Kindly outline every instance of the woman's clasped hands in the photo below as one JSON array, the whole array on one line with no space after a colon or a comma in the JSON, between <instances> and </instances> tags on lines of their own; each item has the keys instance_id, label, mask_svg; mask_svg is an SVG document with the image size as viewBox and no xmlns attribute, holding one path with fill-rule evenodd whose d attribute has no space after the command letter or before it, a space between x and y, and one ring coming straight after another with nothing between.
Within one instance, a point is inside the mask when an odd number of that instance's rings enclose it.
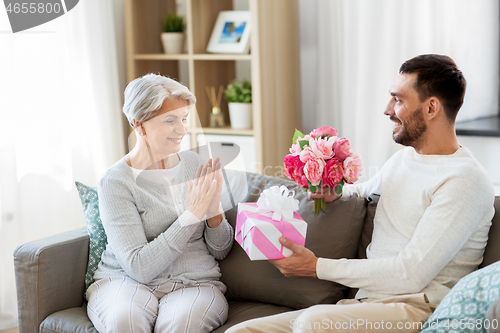
<instances>
[{"instance_id":1,"label":"woman's clasped hands","mask_svg":"<svg viewBox=\"0 0 500 333\"><path fill-rule=\"evenodd\" d=\"M220 159L218 158L213 162L211 158L205 165L200 165L194 179L188 183L188 198L187 209L195 215L198 219L202 220L206 217L210 227L216 227L222 220L222 218L217 218L222 212L220 204L223 180ZM214 224L213 218L216 218L217 223Z\"/></svg>"}]
</instances>

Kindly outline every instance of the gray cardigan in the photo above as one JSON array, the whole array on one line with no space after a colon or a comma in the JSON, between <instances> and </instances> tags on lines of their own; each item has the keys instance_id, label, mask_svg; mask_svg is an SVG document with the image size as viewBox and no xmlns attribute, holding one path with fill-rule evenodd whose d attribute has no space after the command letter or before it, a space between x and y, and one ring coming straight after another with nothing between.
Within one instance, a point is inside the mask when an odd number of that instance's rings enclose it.
<instances>
[{"instance_id":1,"label":"gray cardigan","mask_svg":"<svg viewBox=\"0 0 500 333\"><path fill-rule=\"evenodd\" d=\"M218 280L221 274L216 259L223 259L230 251L233 240L233 230L225 218L217 228L209 228L206 222L199 222L193 214L186 210L187 200L187 180L193 179L201 160L198 154L188 151L179 153L182 165L178 174L171 180L171 184L159 184L148 181L139 175L137 179L124 159L120 159L102 177L98 185L99 208L108 243L94 276L95 280L116 276L128 276L141 283L149 285L156 285L169 281L191 284L196 282Z\"/></svg>"}]
</instances>

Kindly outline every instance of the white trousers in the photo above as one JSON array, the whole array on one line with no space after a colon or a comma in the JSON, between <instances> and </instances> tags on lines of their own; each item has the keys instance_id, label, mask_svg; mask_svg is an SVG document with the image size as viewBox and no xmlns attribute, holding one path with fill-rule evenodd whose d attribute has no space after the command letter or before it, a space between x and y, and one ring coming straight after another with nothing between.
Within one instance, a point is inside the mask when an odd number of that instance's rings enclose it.
<instances>
[{"instance_id":1,"label":"white trousers","mask_svg":"<svg viewBox=\"0 0 500 333\"><path fill-rule=\"evenodd\" d=\"M169 282L156 286L143 285L127 277L114 277L97 281L88 288L86 295L88 301L87 310L88 315L97 331L101 333L125 333L129 332L140 333L161 332L209 332L225 323L228 315L228 305L224 295L226 288L222 282L218 281L203 282L188 286L181 283Z\"/></svg>"},{"instance_id":2,"label":"white trousers","mask_svg":"<svg viewBox=\"0 0 500 333\"><path fill-rule=\"evenodd\" d=\"M250 320L231 327L225 333L280 333L291 332L295 333L318 332L419 332L425 322L430 316L435 308L435 304L428 303L427 299L422 292L421 294L402 295L384 299L342 300L334 305L317 305L301 310L287 312L271 316Z\"/></svg>"}]
</instances>

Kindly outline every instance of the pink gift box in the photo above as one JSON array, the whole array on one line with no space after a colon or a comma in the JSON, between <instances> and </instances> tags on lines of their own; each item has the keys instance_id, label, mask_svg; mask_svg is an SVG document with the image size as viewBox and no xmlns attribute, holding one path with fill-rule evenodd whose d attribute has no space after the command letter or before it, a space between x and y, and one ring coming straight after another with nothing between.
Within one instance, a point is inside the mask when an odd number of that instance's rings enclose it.
<instances>
[{"instance_id":1,"label":"pink gift box","mask_svg":"<svg viewBox=\"0 0 500 333\"><path fill-rule=\"evenodd\" d=\"M299 245L304 246L307 228L307 223L302 219L298 213L294 212L291 219L282 219L278 221L271 219L272 212L262 213L257 213L257 203L239 203L236 224L235 239L243 248L251 260L258 260L281 259L292 255L293 251L283 247L279 241L279 237L284 237Z\"/></svg>"}]
</instances>

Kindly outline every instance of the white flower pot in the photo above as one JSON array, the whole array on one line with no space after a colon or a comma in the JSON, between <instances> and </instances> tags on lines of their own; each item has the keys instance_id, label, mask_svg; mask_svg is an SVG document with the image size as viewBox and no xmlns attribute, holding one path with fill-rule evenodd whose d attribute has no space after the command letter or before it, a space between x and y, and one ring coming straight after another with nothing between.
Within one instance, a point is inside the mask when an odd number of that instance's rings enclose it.
<instances>
[{"instance_id":1,"label":"white flower pot","mask_svg":"<svg viewBox=\"0 0 500 333\"><path fill-rule=\"evenodd\" d=\"M163 32L165 33L161 33L161 38L163 46L164 52L167 54L178 54L183 53L184 47L184 33L182 32L171 32L167 33Z\"/></svg>"},{"instance_id":2,"label":"white flower pot","mask_svg":"<svg viewBox=\"0 0 500 333\"><path fill-rule=\"evenodd\" d=\"M229 103L229 109L230 121L232 129L248 129L252 128L252 103Z\"/></svg>"}]
</instances>

